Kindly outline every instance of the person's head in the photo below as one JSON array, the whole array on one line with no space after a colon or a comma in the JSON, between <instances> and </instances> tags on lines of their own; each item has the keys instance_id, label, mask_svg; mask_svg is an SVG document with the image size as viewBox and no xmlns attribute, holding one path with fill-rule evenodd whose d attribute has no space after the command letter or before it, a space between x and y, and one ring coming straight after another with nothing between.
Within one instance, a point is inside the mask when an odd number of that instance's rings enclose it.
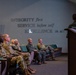
<instances>
[{"instance_id":1,"label":"person's head","mask_svg":"<svg viewBox=\"0 0 76 75\"><path fill-rule=\"evenodd\" d=\"M72 16L73 20L75 20L76 22L76 14L73 14Z\"/></svg>"},{"instance_id":2,"label":"person's head","mask_svg":"<svg viewBox=\"0 0 76 75\"><path fill-rule=\"evenodd\" d=\"M38 39L38 42L42 44L42 39L40 39L42 38Z\"/></svg>"},{"instance_id":3,"label":"person's head","mask_svg":"<svg viewBox=\"0 0 76 75\"><path fill-rule=\"evenodd\" d=\"M11 42L11 44L14 44L14 39L12 39Z\"/></svg>"},{"instance_id":4,"label":"person's head","mask_svg":"<svg viewBox=\"0 0 76 75\"><path fill-rule=\"evenodd\" d=\"M15 39L14 42L15 45L18 45L19 43L18 39Z\"/></svg>"},{"instance_id":5,"label":"person's head","mask_svg":"<svg viewBox=\"0 0 76 75\"><path fill-rule=\"evenodd\" d=\"M3 34L3 40L7 42L10 42L10 36L7 34Z\"/></svg>"},{"instance_id":6,"label":"person's head","mask_svg":"<svg viewBox=\"0 0 76 75\"><path fill-rule=\"evenodd\" d=\"M32 44L32 38L28 38L28 43Z\"/></svg>"}]
</instances>

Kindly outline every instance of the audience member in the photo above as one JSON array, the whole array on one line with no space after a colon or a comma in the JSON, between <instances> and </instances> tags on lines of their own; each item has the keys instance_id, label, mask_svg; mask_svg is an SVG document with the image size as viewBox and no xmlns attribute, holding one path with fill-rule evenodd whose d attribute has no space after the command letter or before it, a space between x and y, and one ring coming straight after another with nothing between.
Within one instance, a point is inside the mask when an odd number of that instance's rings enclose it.
<instances>
[{"instance_id":1,"label":"audience member","mask_svg":"<svg viewBox=\"0 0 76 75\"><path fill-rule=\"evenodd\" d=\"M11 46L13 49L14 50L18 53L24 57L22 58L26 61L25 62L27 65L28 70L32 73L35 73L37 71L35 70L30 67L29 56L30 58L30 53L28 52L21 52L20 44L18 40L19 39L12 39L11 42Z\"/></svg>"},{"instance_id":2,"label":"audience member","mask_svg":"<svg viewBox=\"0 0 76 75\"><path fill-rule=\"evenodd\" d=\"M47 46L47 47L43 44L43 40L41 38L37 40L39 41L38 42L37 46L43 58L42 61L43 59L43 63L46 59L46 54L49 53L52 58L52 60L55 60L54 50L51 46Z\"/></svg>"},{"instance_id":3,"label":"audience member","mask_svg":"<svg viewBox=\"0 0 76 75\"><path fill-rule=\"evenodd\" d=\"M31 56L30 57L30 62L32 62L34 58L35 59L38 61L38 64L41 64L41 60L40 55L37 50L33 44L32 38L28 38L28 44L26 46Z\"/></svg>"}]
</instances>

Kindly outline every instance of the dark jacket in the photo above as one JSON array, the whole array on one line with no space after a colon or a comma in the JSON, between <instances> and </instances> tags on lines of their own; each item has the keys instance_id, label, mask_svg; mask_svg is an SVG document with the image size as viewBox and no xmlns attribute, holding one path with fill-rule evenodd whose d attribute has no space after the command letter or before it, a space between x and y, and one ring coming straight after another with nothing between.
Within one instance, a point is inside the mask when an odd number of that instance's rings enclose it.
<instances>
[{"instance_id":1,"label":"dark jacket","mask_svg":"<svg viewBox=\"0 0 76 75\"><path fill-rule=\"evenodd\" d=\"M29 42L26 46L29 52L31 52L35 50L35 46L34 48L33 44L29 44Z\"/></svg>"}]
</instances>

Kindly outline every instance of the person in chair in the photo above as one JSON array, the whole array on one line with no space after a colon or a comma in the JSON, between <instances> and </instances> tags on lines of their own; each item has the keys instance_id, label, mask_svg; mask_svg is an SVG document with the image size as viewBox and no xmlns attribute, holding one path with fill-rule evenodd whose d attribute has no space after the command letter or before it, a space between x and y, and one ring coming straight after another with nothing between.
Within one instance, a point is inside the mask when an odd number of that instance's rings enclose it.
<instances>
[{"instance_id":1,"label":"person in chair","mask_svg":"<svg viewBox=\"0 0 76 75\"><path fill-rule=\"evenodd\" d=\"M54 50L51 46L47 46L47 47L43 44L43 40L40 38L39 40L38 38L38 42L37 46L41 55L43 58L42 57L43 63L46 59L47 52L48 53L49 53L53 61L54 60L55 60Z\"/></svg>"},{"instance_id":2,"label":"person in chair","mask_svg":"<svg viewBox=\"0 0 76 75\"><path fill-rule=\"evenodd\" d=\"M31 63L33 59L37 60L39 65L41 65L41 58L38 52L38 51L33 44L32 38L28 38L28 44L26 46L31 56L30 57L30 61Z\"/></svg>"},{"instance_id":3,"label":"person in chair","mask_svg":"<svg viewBox=\"0 0 76 75\"><path fill-rule=\"evenodd\" d=\"M12 39L11 41L11 45L12 49L16 51L18 54L19 52L19 56L20 54L23 58L27 66L27 68L32 74L37 72L35 71L37 70L32 69L30 66L30 60L29 62L30 53L28 52L21 52L21 49L20 44L18 40L19 39Z\"/></svg>"}]
</instances>

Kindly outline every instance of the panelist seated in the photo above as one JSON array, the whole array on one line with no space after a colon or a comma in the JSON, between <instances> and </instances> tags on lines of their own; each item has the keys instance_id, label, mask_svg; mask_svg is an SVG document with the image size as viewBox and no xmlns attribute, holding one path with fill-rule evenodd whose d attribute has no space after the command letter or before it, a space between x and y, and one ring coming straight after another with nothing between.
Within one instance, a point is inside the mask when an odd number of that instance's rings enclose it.
<instances>
[{"instance_id":1,"label":"panelist seated","mask_svg":"<svg viewBox=\"0 0 76 75\"><path fill-rule=\"evenodd\" d=\"M21 52L21 49L20 44L18 40L19 39L12 39L11 42L11 44L10 44L13 50L17 53L23 56L28 57L30 56L30 53L29 52L23 53L25 52Z\"/></svg>"},{"instance_id":2,"label":"panelist seated","mask_svg":"<svg viewBox=\"0 0 76 75\"><path fill-rule=\"evenodd\" d=\"M11 46L14 51L17 51L15 52L22 56L26 64L28 69L31 73L35 73L37 71L33 69L30 67L30 59L29 61L30 53L28 52L22 52L21 49L20 44L18 40L19 39L12 39L11 42Z\"/></svg>"},{"instance_id":3,"label":"panelist seated","mask_svg":"<svg viewBox=\"0 0 76 75\"><path fill-rule=\"evenodd\" d=\"M44 59L45 61L46 59L46 57L48 53L49 53L53 61L54 60L55 60L54 50L51 46L47 46L47 47L43 44L43 40L41 38L37 40L39 41L38 42L37 46L42 56L44 55L41 53L45 52Z\"/></svg>"},{"instance_id":4,"label":"panelist seated","mask_svg":"<svg viewBox=\"0 0 76 75\"><path fill-rule=\"evenodd\" d=\"M37 60L39 65L41 64L41 59L40 55L38 51L33 44L33 42L32 38L28 38L27 42L28 40L28 44L26 46L31 56L30 57L30 64L33 60L33 59Z\"/></svg>"},{"instance_id":5,"label":"panelist seated","mask_svg":"<svg viewBox=\"0 0 76 75\"><path fill-rule=\"evenodd\" d=\"M25 65L23 65L22 59L22 57L20 56L14 56L16 57L13 56L12 58L12 54L14 53L11 53L10 48L8 44L8 41L10 41L10 39L7 34L3 34L2 37L2 41L0 38L0 56L3 57L2 60L5 56L6 57L7 61L9 57L10 59L9 63L11 64L7 64L10 66L10 65L15 63L16 61L17 64L22 63L19 65L21 68L24 74L25 72ZM5 72L1 72L4 74L1 75L7 75L3 73ZM6 68L8 66L6 65L5 65ZM22 65L21 67L20 65ZM14 74L15 74L15 73L14 72Z\"/></svg>"}]
</instances>

